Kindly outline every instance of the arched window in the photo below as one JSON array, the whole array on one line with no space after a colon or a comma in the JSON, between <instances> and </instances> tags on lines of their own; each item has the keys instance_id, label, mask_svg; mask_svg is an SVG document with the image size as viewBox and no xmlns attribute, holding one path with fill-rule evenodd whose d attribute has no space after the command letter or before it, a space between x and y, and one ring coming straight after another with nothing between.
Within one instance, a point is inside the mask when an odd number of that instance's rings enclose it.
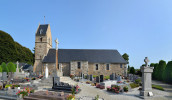
<instances>
[{"instance_id":1,"label":"arched window","mask_svg":"<svg viewBox=\"0 0 172 100\"><path fill-rule=\"evenodd\" d=\"M42 37L40 37L40 42L42 42Z\"/></svg>"}]
</instances>

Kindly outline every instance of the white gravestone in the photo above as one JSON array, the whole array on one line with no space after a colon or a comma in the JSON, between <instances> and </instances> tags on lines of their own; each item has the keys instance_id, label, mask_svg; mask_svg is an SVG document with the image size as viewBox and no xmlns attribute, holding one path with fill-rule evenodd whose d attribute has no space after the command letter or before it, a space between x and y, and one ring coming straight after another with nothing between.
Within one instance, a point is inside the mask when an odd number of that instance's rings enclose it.
<instances>
[{"instance_id":1,"label":"white gravestone","mask_svg":"<svg viewBox=\"0 0 172 100\"><path fill-rule=\"evenodd\" d=\"M145 57L144 61L146 66L142 66L141 68L142 76L142 90L140 91L140 95L144 98L151 96L153 96L152 89L152 77L151 77L154 67L149 67L148 64L149 61L147 57Z\"/></svg>"}]
</instances>

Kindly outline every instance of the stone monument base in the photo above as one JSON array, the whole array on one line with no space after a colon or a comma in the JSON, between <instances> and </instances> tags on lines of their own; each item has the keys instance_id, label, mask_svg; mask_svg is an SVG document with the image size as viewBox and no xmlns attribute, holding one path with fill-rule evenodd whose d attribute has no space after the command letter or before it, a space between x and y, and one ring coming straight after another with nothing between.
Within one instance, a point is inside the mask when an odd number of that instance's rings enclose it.
<instances>
[{"instance_id":1,"label":"stone monument base","mask_svg":"<svg viewBox=\"0 0 172 100\"><path fill-rule=\"evenodd\" d=\"M153 95L153 93L149 91L140 91L140 96L148 97L152 97ZM152 95L148 94L151 93L152 93Z\"/></svg>"}]
</instances>

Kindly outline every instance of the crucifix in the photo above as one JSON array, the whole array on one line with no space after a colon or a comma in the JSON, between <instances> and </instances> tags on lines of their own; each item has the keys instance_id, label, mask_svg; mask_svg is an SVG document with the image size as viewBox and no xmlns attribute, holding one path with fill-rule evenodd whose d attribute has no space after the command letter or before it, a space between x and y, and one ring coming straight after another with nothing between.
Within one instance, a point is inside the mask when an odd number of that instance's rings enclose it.
<instances>
[{"instance_id":1,"label":"crucifix","mask_svg":"<svg viewBox=\"0 0 172 100\"><path fill-rule=\"evenodd\" d=\"M58 45L59 43L57 37L55 41L56 45L56 53L55 60L55 64L56 74L58 70Z\"/></svg>"},{"instance_id":2,"label":"crucifix","mask_svg":"<svg viewBox=\"0 0 172 100\"><path fill-rule=\"evenodd\" d=\"M59 43L57 37L55 41L56 45L56 51L58 49L58 45Z\"/></svg>"},{"instance_id":3,"label":"crucifix","mask_svg":"<svg viewBox=\"0 0 172 100\"><path fill-rule=\"evenodd\" d=\"M145 57L144 62L145 62L145 66L148 67L148 63L149 61L148 57Z\"/></svg>"}]
</instances>

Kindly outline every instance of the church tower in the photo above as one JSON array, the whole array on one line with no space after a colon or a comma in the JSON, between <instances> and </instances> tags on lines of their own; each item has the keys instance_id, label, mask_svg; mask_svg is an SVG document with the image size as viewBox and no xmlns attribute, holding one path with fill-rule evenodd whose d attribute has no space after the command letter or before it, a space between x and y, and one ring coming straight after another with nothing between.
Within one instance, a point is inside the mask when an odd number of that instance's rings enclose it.
<instances>
[{"instance_id":1,"label":"church tower","mask_svg":"<svg viewBox=\"0 0 172 100\"><path fill-rule=\"evenodd\" d=\"M42 73L44 69L43 70L43 66L42 61L47 54L50 48L52 48L52 38L51 34L50 25L48 24L44 24L40 25L39 23L39 25L35 35L35 61L33 71L37 73L38 74Z\"/></svg>"}]
</instances>

